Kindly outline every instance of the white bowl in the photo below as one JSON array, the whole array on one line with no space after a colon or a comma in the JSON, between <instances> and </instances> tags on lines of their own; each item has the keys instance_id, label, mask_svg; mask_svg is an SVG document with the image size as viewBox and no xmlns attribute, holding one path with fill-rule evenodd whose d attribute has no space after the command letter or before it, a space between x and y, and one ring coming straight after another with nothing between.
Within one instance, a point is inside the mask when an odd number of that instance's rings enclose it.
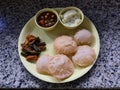
<instances>
[{"instance_id":1,"label":"white bowl","mask_svg":"<svg viewBox=\"0 0 120 90\"><path fill-rule=\"evenodd\" d=\"M79 8L75 7L65 7L67 8L63 8L60 12L59 15L59 19L63 26L64 26L69 29L73 29L77 27L83 22L84 18L84 14L83 13ZM73 10L77 11L78 14L80 18L80 21L77 25L73 26L67 25L64 23L63 23L61 15L62 17L62 13L63 15L66 11L70 10Z\"/></svg>"}]
</instances>

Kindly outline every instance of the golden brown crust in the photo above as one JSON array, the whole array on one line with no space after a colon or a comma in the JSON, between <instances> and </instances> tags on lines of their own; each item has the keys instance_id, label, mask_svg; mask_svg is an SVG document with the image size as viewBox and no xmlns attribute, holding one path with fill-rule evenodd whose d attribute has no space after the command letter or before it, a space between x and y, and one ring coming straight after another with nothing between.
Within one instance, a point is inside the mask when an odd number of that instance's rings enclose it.
<instances>
[{"instance_id":1,"label":"golden brown crust","mask_svg":"<svg viewBox=\"0 0 120 90\"><path fill-rule=\"evenodd\" d=\"M75 53L77 49L77 43L74 41L72 37L63 35L64 36L61 36L55 39L54 44L54 48L56 52L60 54L71 55Z\"/></svg>"},{"instance_id":2,"label":"golden brown crust","mask_svg":"<svg viewBox=\"0 0 120 90\"><path fill-rule=\"evenodd\" d=\"M85 29L81 29L83 30L79 30L74 36L74 38L78 45L89 45L93 42L94 38L91 32Z\"/></svg>"},{"instance_id":3,"label":"golden brown crust","mask_svg":"<svg viewBox=\"0 0 120 90\"><path fill-rule=\"evenodd\" d=\"M96 54L94 50L89 46L87 45L83 45L85 46L79 46L77 52L76 53L72 58L73 62L78 65L82 67L85 67L90 65L94 62L96 58Z\"/></svg>"},{"instance_id":4,"label":"golden brown crust","mask_svg":"<svg viewBox=\"0 0 120 90\"><path fill-rule=\"evenodd\" d=\"M60 80L66 79L67 78L73 74L74 70L74 66L72 62L66 55L61 54L59 55L55 55L53 59L49 62L49 64L48 68L51 74L52 75L56 78Z\"/></svg>"},{"instance_id":5,"label":"golden brown crust","mask_svg":"<svg viewBox=\"0 0 120 90\"><path fill-rule=\"evenodd\" d=\"M44 55L42 56L37 60L36 67L37 71L42 74L50 74L49 69L48 71L48 67L49 63L48 63L52 58L53 57L48 55Z\"/></svg>"}]
</instances>

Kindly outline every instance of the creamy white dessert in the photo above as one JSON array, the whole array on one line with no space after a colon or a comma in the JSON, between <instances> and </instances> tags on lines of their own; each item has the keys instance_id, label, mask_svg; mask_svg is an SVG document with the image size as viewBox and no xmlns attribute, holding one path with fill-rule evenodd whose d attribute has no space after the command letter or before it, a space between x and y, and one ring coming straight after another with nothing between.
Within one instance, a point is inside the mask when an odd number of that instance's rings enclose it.
<instances>
[{"instance_id":1,"label":"creamy white dessert","mask_svg":"<svg viewBox=\"0 0 120 90\"><path fill-rule=\"evenodd\" d=\"M71 9L69 10L62 14L64 15L61 15L61 19L64 25L65 24L67 26L74 27L72 26L77 26L81 21L79 13L75 10L73 9Z\"/></svg>"}]
</instances>

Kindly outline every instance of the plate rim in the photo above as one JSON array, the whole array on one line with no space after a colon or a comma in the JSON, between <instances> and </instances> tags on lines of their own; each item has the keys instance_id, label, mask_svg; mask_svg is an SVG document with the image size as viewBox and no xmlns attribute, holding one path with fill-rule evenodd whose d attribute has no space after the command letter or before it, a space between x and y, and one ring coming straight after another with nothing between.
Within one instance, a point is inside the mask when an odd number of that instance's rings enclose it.
<instances>
[{"instance_id":1,"label":"plate rim","mask_svg":"<svg viewBox=\"0 0 120 90\"><path fill-rule=\"evenodd\" d=\"M40 80L51 83L65 83L70 82L82 77L89 72L94 65L98 58L100 51L100 39L99 34L95 25L88 17L84 15L84 17L88 19L90 22L90 24L91 22L94 27L97 33L98 39L99 40L98 43L99 41L98 53L96 57L96 59L92 65L90 65L90 67L84 74L79 77L78 77L73 80L71 80L63 82L62 81L60 82L53 82L45 80L41 78L39 78L31 72L30 72L26 66L25 65L23 61L24 60L22 60L20 55L21 55L19 50L20 40L21 35L24 31L25 25L26 27L28 23L29 24L32 20L34 17L33 15L25 24L21 30L20 35L19 33L18 44L18 52L20 60L27 71L28 72L32 75ZM63 9L64 8L51 8L57 10Z\"/></svg>"}]
</instances>

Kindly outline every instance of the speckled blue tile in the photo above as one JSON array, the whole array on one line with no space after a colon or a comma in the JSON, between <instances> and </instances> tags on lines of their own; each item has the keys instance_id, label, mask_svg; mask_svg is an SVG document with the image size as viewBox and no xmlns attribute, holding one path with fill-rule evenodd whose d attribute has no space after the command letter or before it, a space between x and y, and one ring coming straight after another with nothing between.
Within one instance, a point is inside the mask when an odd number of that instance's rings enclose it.
<instances>
[{"instance_id":1,"label":"speckled blue tile","mask_svg":"<svg viewBox=\"0 0 120 90\"><path fill-rule=\"evenodd\" d=\"M118 0L53 0L4 0L0 0L0 87L3 88L120 88L120 36L120 1ZM39 10L46 7L65 7L67 6L76 6L80 8L84 13L84 14L92 20L98 30L100 37L101 47L99 56L95 64L91 70L85 75L83 77L71 82L63 84L53 84L42 81L36 78L29 73L22 64L19 57L17 49L18 38L21 31L21 30L27 21Z\"/></svg>"}]
</instances>

